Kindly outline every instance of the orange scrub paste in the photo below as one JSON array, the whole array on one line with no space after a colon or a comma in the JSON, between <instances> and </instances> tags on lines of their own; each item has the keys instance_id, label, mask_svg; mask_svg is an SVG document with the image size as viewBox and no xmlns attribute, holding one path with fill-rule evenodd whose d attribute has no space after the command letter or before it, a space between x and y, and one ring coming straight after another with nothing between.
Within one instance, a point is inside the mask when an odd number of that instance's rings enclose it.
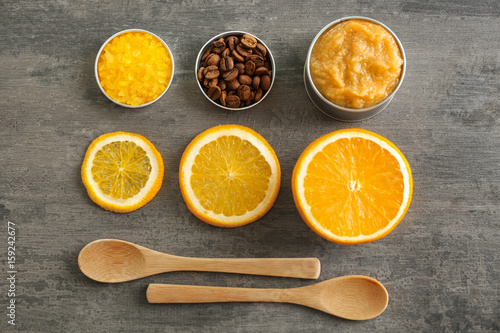
<instances>
[{"instance_id":1,"label":"orange scrub paste","mask_svg":"<svg viewBox=\"0 0 500 333\"><path fill-rule=\"evenodd\" d=\"M392 93L399 83L403 69L403 56L398 44L393 35L381 25L362 19L352 19L336 24L323 33L317 40L312 50L310 58L310 73L315 86L326 99L339 106L357 109L366 108L380 103Z\"/></svg>"}]
</instances>

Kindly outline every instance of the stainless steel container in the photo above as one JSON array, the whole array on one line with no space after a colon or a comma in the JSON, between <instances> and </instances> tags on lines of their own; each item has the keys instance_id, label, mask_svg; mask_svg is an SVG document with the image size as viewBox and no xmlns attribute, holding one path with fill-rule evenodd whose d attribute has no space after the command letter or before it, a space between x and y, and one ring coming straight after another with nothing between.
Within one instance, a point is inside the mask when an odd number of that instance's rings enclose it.
<instances>
[{"instance_id":1,"label":"stainless steel container","mask_svg":"<svg viewBox=\"0 0 500 333\"><path fill-rule=\"evenodd\" d=\"M228 31L219 34L215 36L205 43L198 54L196 59L195 70L195 78L199 88L204 96L213 104L223 109L234 111L246 110L251 108L261 103L270 92L273 86L275 78L276 72L276 67L275 63L274 58L270 49L261 39L254 35L247 32L239 31ZM200 67L201 63L201 59L205 51L210 48L212 43L222 37L224 39L230 36L244 36L242 35L247 34L251 35L257 39L257 41L266 47L269 60L271 63L272 70L271 77L271 82L270 87L265 93L259 101L250 105L242 107L235 108L231 108L223 105L209 98L202 84L198 79L198 71Z\"/></svg>"},{"instance_id":2,"label":"stainless steel container","mask_svg":"<svg viewBox=\"0 0 500 333\"><path fill-rule=\"evenodd\" d=\"M306 91L314 105L321 111L332 118L343 121L351 122L360 121L371 117L382 111L391 101L401 85L403 81L406 69L406 59L403 47L399 39L387 26L382 23L370 18L358 16L352 16L339 19L332 22L323 28L315 37L310 45L307 55L304 70L304 79ZM310 72L310 59L312 50L319 37L327 30L334 25L350 19L361 19L375 23L387 29L393 36L398 44L402 54L403 60L403 68L399 82L397 86L391 94L381 102L370 107L360 109L356 109L344 107L335 104L326 99L316 88L312 80Z\"/></svg>"},{"instance_id":3,"label":"stainless steel container","mask_svg":"<svg viewBox=\"0 0 500 333\"><path fill-rule=\"evenodd\" d=\"M169 88L173 80L174 76L175 68L174 57L172 52L166 43L158 36L152 32L140 29L128 29L119 32L113 35L105 41L99 50L96 57L94 69L95 73L95 77L98 85L103 94L110 100L118 105L129 108L139 108L144 107L150 105L160 99L166 92ZM150 34L156 38L165 46L169 53L171 58L172 64L172 71L170 81L163 92L154 100L144 104L138 105L130 105L118 102L109 97L101 85L99 80L98 69L98 62L102 51L107 44L114 38L118 36L128 32L141 32Z\"/></svg>"}]
</instances>

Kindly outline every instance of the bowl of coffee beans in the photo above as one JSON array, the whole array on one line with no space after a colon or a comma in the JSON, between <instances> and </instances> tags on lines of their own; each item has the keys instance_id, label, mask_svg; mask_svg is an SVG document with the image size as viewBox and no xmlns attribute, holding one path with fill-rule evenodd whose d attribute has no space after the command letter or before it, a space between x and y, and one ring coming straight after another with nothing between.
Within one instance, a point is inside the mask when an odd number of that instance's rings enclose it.
<instances>
[{"instance_id":1,"label":"bowl of coffee beans","mask_svg":"<svg viewBox=\"0 0 500 333\"><path fill-rule=\"evenodd\" d=\"M227 110L246 110L258 104L267 96L273 85L275 76L275 64L274 59L268 47L259 39L253 35L240 31L230 31L219 34L208 41L201 49L196 60L195 75L200 89L209 101L217 106Z\"/></svg>"}]
</instances>

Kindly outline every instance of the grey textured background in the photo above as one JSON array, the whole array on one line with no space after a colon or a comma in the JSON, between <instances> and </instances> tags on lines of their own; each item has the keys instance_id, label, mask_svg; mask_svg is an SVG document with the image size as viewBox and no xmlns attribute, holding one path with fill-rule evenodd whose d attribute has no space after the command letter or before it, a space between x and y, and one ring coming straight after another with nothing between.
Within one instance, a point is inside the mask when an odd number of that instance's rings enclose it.
<instances>
[{"instance_id":1,"label":"grey textured background","mask_svg":"<svg viewBox=\"0 0 500 333\"><path fill-rule=\"evenodd\" d=\"M353 1L144 1L4 0L0 4L0 255L4 264L7 257L7 220L17 224L17 326L7 325L7 265L0 267L0 331L30 332L417 332L500 332L500 165L500 1L485 1ZM319 257L323 268L320 280L351 274L364 274L381 280L391 296L387 310L378 318L364 322L351 322L297 305L252 303L185 305L148 305L144 294L149 282L251 287L295 287L312 283L306 280L196 272L170 273L121 284L110 285L93 282L78 271L77 256L83 245L98 238L120 238L172 254L207 257ZM293 166L303 149L316 138L331 131L358 126L378 133L393 141L407 157L414 177L414 198L405 219L388 237L370 244L347 246L332 244L313 233L301 219L293 203L290 184ZM382 21L398 34L407 52L407 73L403 85L388 108L374 118L354 124L338 122L323 115L310 103L303 86L303 66L310 41L323 26L339 17L361 14ZM177 174L181 153L194 136L213 125L231 123L249 126L264 136L275 149L282 167L282 188L273 209L260 220L245 227L230 230L212 227L196 219L188 210L180 194ZM86 148L97 135L118 130L140 133L152 141L164 157L166 176L162 189L152 201L140 210L122 215L104 211L89 199L78 174ZM230 113L209 104L199 91L194 78L194 64L199 48L211 37L226 30L244 30L261 37L274 53L278 74L272 92L262 104L248 111ZM98 49L110 35L127 28L142 28L158 34L170 45L177 65L173 85L160 101L142 110L129 110L114 105L103 96L94 80L93 66Z\"/></svg>"}]
</instances>

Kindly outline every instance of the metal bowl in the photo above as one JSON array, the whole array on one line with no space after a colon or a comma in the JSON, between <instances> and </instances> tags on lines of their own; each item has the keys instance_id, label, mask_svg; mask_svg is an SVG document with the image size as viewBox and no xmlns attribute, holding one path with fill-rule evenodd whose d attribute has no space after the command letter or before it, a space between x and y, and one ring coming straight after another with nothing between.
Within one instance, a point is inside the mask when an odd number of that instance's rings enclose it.
<instances>
[{"instance_id":1,"label":"metal bowl","mask_svg":"<svg viewBox=\"0 0 500 333\"><path fill-rule=\"evenodd\" d=\"M196 81L203 95L213 104L220 108L232 111L236 111L245 110L249 109L261 103L269 93L273 86L276 74L276 68L274 58L270 49L261 39L254 35L247 32L239 31L228 31L219 34L213 37L205 43L198 54L196 59L195 70L194 72ZM245 34L249 34L256 38L258 42L265 46L267 50L267 54L272 67L271 80L270 88L268 89L259 101L247 106L235 108L231 108L223 105L209 98L202 84L198 79L198 71L200 67L202 57L206 50L211 47L211 44L221 38L226 38L233 35L238 36L242 36Z\"/></svg>"},{"instance_id":2,"label":"metal bowl","mask_svg":"<svg viewBox=\"0 0 500 333\"><path fill-rule=\"evenodd\" d=\"M323 28L316 36L311 43L308 51L304 69L304 79L306 91L314 105L321 111L332 118L342 121L352 122L359 121L372 117L382 111L391 101L401 85L405 76L406 68L406 59L403 47L397 36L387 26L380 22L370 18L358 16L352 16L339 19L332 22ZM353 19L361 19L375 23L387 29L395 39L401 51L403 59L403 68L399 82L393 92L386 98L378 104L365 108L357 109L340 106L333 103L326 99L316 88L312 80L310 70L310 59L312 50L316 42L321 35L332 26L344 21L350 20Z\"/></svg>"},{"instance_id":3,"label":"metal bowl","mask_svg":"<svg viewBox=\"0 0 500 333\"><path fill-rule=\"evenodd\" d=\"M175 67L173 54L167 44L158 36L152 32L140 29L128 29L119 32L113 35L105 41L99 50L96 57L94 69L95 71L95 77L98 85L103 94L111 101L116 104L128 108L139 108L144 107L150 105L160 99L166 92L169 88L172 82L174 77ZM118 102L109 97L101 85L100 82L97 68L100 55L105 46L114 38L118 36L128 32L141 32L150 34L156 38L165 46L169 53L171 58L172 64L172 71L170 81L163 92L155 99L147 103L139 105L130 105Z\"/></svg>"}]
</instances>

